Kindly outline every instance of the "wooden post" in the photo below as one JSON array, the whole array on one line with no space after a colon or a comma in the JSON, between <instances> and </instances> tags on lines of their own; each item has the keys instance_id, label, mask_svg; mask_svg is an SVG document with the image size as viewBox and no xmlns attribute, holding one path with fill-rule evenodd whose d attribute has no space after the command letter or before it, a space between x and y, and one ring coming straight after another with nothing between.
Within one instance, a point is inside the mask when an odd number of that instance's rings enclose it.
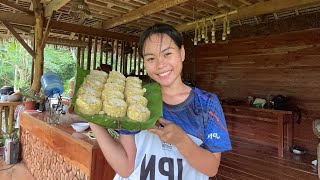
<instances>
[{"instance_id":1,"label":"wooden post","mask_svg":"<svg viewBox=\"0 0 320 180\"><path fill-rule=\"evenodd\" d=\"M118 68L118 46L119 40L116 40L116 63L115 68L116 72L118 70L117 66Z\"/></svg>"},{"instance_id":2,"label":"wooden post","mask_svg":"<svg viewBox=\"0 0 320 180\"><path fill-rule=\"evenodd\" d=\"M111 44L112 48L111 55L111 65L110 63L111 67L112 71L114 68L113 69L114 65L113 57L114 55L114 41L115 40L111 39Z\"/></svg>"},{"instance_id":3,"label":"wooden post","mask_svg":"<svg viewBox=\"0 0 320 180\"><path fill-rule=\"evenodd\" d=\"M33 89L35 92L39 92L41 88L41 84L40 80L43 73L44 54L44 49L41 45L43 37L43 32L44 20L43 22L44 17L44 13L42 5L39 0L32 0L35 16L35 28L34 32L35 36L35 48L36 56L34 60L34 75L32 84L31 89Z\"/></svg>"},{"instance_id":4,"label":"wooden post","mask_svg":"<svg viewBox=\"0 0 320 180\"><path fill-rule=\"evenodd\" d=\"M81 47L78 47L77 50L77 64L80 68L81 66L80 62L81 54ZM82 35L81 37L81 33L80 35L79 33L78 40L81 41Z\"/></svg>"},{"instance_id":5,"label":"wooden post","mask_svg":"<svg viewBox=\"0 0 320 180\"><path fill-rule=\"evenodd\" d=\"M101 66L103 57L103 38L101 38L100 43L100 65L99 66ZM102 67L100 67L100 68L101 68Z\"/></svg>"},{"instance_id":6,"label":"wooden post","mask_svg":"<svg viewBox=\"0 0 320 180\"><path fill-rule=\"evenodd\" d=\"M88 48L87 63L87 70L90 70L91 68L91 56L92 42L92 36L89 36L88 39Z\"/></svg>"},{"instance_id":7,"label":"wooden post","mask_svg":"<svg viewBox=\"0 0 320 180\"><path fill-rule=\"evenodd\" d=\"M108 64L108 60L109 50L105 52L106 56L105 54L105 64ZM108 43L109 45L109 39L106 39L106 45L109 46Z\"/></svg>"},{"instance_id":8,"label":"wooden post","mask_svg":"<svg viewBox=\"0 0 320 180\"><path fill-rule=\"evenodd\" d=\"M85 48L81 48L81 58L80 67L84 69L84 57L85 53L83 52L85 52ZM85 41L85 35L82 36L82 41L86 42Z\"/></svg>"},{"instance_id":9,"label":"wooden post","mask_svg":"<svg viewBox=\"0 0 320 180\"><path fill-rule=\"evenodd\" d=\"M134 74L136 75L137 74L137 70L139 70L139 68L137 68L137 52L138 50L137 43L135 43L135 47L133 48L135 48L134 55L134 70L135 70Z\"/></svg>"},{"instance_id":10,"label":"wooden post","mask_svg":"<svg viewBox=\"0 0 320 180\"><path fill-rule=\"evenodd\" d=\"M96 69L96 64L97 50L97 46L98 42L97 37L95 37L94 42L94 54L93 65L93 69Z\"/></svg>"}]
</instances>

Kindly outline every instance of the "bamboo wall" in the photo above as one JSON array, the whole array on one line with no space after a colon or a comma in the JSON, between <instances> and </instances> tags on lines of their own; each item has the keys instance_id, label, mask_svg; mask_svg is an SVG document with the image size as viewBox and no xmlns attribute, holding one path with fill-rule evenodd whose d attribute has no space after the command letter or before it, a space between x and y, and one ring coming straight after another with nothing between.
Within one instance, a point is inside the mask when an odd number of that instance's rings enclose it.
<instances>
[{"instance_id":1,"label":"bamboo wall","mask_svg":"<svg viewBox=\"0 0 320 180\"><path fill-rule=\"evenodd\" d=\"M218 95L220 99L229 99L246 100L247 96L252 96L265 98L269 95L276 95L280 94L285 95L293 99L297 106L303 110L303 115L301 124L294 123L294 143L303 146L312 154L316 154L316 147L318 140L312 131L312 121L316 118L320 118L320 60L320 29L309 29L300 31L283 33L272 35L255 37L229 41L205 45L199 45L195 47L195 71L194 76L196 84L199 88L214 92Z\"/></svg>"},{"instance_id":2,"label":"bamboo wall","mask_svg":"<svg viewBox=\"0 0 320 180\"><path fill-rule=\"evenodd\" d=\"M126 75L146 75L143 64L143 60L138 54L137 42L132 42L106 38L100 37L95 37L87 35L79 35L78 38L79 40L87 43L89 45L86 47L78 47L77 54L77 64L81 67L88 70L96 69L102 65L100 64L107 65L111 65L112 69L120 72ZM131 49L131 52L127 52L128 49Z\"/></svg>"}]
</instances>

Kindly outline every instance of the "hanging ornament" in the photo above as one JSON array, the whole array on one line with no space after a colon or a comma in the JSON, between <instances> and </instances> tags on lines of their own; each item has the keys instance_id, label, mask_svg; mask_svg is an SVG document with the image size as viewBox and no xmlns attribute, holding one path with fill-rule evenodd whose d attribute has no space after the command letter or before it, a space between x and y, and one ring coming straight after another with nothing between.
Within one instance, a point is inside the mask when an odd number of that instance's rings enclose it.
<instances>
[{"instance_id":1,"label":"hanging ornament","mask_svg":"<svg viewBox=\"0 0 320 180\"><path fill-rule=\"evenodd\" d=\"M229 35L231 32L230 25L230 21L228 17L228 13L227 12L226 19L227 23L226 21L227 25L226 24L227 28L227 32L225 32Z\"/></svg>"},{"instance_id":2,"label":"hanging ornament","mask_svg":"<svg viewBox=\"0 0 320 180\"><path fill-rule=\"evenodd\" d=\"M226 40L227 32L226 33L227 30L227 26L226 28L227 24L227 20L226 15L223 22L223 27L222 40Z\"/></svg>"},{"instance_id":3,"label":"hanging ornament","mask_svg":"<svg viewBox=\"0 0 320 180\"><path fill-rule=\"evenodd\" d=\"M214 43L216 42L215 35L216 30L215 25L215 20L212 19L214 18L210 19L210 20L212 24L211 31L211 35L212 39L211 42Z\"/></svg>"},{"instance_id":4,"label":"hanging ornament","mask_svg":"<svg viewBox=\"0 0 320 180\"><path fill-rule=\"evenodd\" d=\"M207 44L209 42L208 33L208 27L209 26L205 25L205 43Z\"/></svg>"}]
</instances>

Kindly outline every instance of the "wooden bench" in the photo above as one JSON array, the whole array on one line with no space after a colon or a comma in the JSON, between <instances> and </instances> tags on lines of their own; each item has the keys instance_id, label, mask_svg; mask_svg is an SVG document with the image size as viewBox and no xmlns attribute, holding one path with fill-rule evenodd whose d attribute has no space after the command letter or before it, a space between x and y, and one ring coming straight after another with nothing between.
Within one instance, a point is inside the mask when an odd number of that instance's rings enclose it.
<instances>
[{"instance_id":1,"label":"wooden bench","mask_svg":"<svg viewBox=\"0 0 320 180\"><path fill-rule=\"evenodd\" d=\"M264 145L275 147L278 149L278 156L283 158L283 151L288 150L292 146L293 136L293 124L291 116L293 112L289 111L283 111L279 110L267 109L256 108L245 106L223 105L223 109L224 111L229 132L231 138L242 139L251 142Z\"/></svg>"}]
</instances>

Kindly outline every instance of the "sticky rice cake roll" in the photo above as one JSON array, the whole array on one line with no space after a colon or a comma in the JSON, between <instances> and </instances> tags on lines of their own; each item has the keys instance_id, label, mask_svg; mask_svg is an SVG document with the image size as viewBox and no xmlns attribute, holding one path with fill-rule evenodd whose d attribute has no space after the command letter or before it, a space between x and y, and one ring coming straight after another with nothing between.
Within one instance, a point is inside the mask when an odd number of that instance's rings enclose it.
<instances>
[{"instance_id":1,"label":"sticky rice cake roll","mask_svg":"<svg viewBox=\"0 0 320 180\"><path fill-rule=\"evenodd\" d=\"M106 81L108 79L102 76L92 75L90 74L86 76L85 79L98 81L102 83L103 85Z\"/></svg>"},{"instance_id":2,"label":"sticky rice cake roll","mask_svg":"<svg viewBox=\"0 0 320 180\"><path fill-rule=\"evenodd\" d=\"M139 83L134 82L132 81L128 81L130 82L126 82L126 86L127 90L129 88L137 88L142 89L142 85Z\"/></svg>"},{"instance_id":3,"label":"sticky rice cake roll","mask_svg":"<svg viewBox=\"0 0 320 180\"><path fill-rule=\"evenodd\" d=\"M83 96L79 96L76 101L76 104L78 108L78 111L81 113L90 115L97 114L101 111L102 107L102 101L98 98L94 96L81 95Z\"/></svg>"},{"instance_id":4,"label":"sticky rice cake roll","mask_svg":"<svg viewBox=\"0 0 320 180\"><path fill-rule=\"evenodd\" d=\"M134 104L129 106L127 111L127 115L130 119L141 122L147 121L150 117L150 112L148 108L138 104Z\"/></svg>"},{"instance_id":5,"label":"sticky rice cake roll","mask_svg":"<svg viewBox=\"0 0 320 180\"><path fill-rule=\"evenodd\" d=\"M146 90L144 87L143 89L137 88L126 88L125 91L125 98L132 96L137 95L143 96L146 91Z\"/></svg>"},{"instance_id":6,"label":"sticky rice cake roll","mask_svg":"<svg viewBox=\"0 0 320 180\"><path fill-rule=\"evenodd\" d=\"M129 82L135 83L142 84L142 80L137 77L133 76L128 76L126 79L127 84Z\"/></svg>"},{"instance_id":7,"label":"sticky rice cake roll","mask_svg":"<svg viewBox=\"0 0 320 180\"><path fill-rule=\"evenodd\" d=\"M125 80L126 78L123 74L117 71L110 71L109 74L109 78L120 79L121 80Z\"/></svg>"},{"instance_id":8,"label":"sticky rice cake roll","mask_svg":"<svg viewBox=\"0 0 320 180\"><path fill-rule=\"evenodd\" d=\"M115 90L109 90L109 91L105 89L106 90L103 90L101 95L101 99L104 101L108 99L113 98L122 99L123 101L124 97L124 94L122 92Z\"/></svg>"},{"instance_id":9,"label":"sticky rice cake roll","mask_svg":"<svg viewBox=\"0 0 320 180\"><path fill-rule=\"evenodd\" d=\"M104 90L108 91L115 90L119 91L123 93L124 93L125 86L122 85L117 83L106 83L104 86Z\"/></svg>"},{"instance_id":10,"label":"sticky rice cake roll","mask_svg":"<svg viewBox=\"0 0 320 180\"><path fill-rule=\"evenodd\" d=\"M119 84L123 86L125 86L125 80L118 79L114 78L108 78L107 81L107 83L115 83Z\"/></svg>"},{"instance_id":11,"label":"sticky rice cake roll","mask_svg":"<svg viewBox=\"0 0 320 180\"><path fill-rule=\"evenodd\" d=\"M104 86L104 83L102 83L96 80L89 79L85 79L83 83L83 86L85 86L89 87L93 89L98 89L96 90L102 91Z\"/></svg>"},{"instance_id":12,"label":"sticky rice cake roll","mask_svg":"<svg viewBox=\"0 0 320 180\"><path fill-rule=\"evenodd\" d=\"M101 96L101 91L100 91L96 89L94 89L90 87L84 86L82 86L78 89L77 96L85 95L90 96L94 96L98 98L102 97Z\"/></svg>"},{"instance_id":13,"label":"sticky rice cake roll","mask_svg":"<svg viewBox=\"0 0 320 180\"><path fill-rule=\"evenodd\" d=\"M145 107L147 107L148 100L144 97L140 95L133 95L135 96L131 96L127 97L127 103L129 106L132 105L137 104L141 105Z\"/></svg>"},{"instance_id":14,"label":"sticky rice cake roll","mask_svg":"<svg viewBox=\"0 0 320 180\"><path fill-rule=\"evenodd\" d=\"M90 75L96 76L100 76L105 78L106 80L108 78L108 74L106 72L97 70L91 70L90 73Z\"/></svg>"},{"instance_id":15,"label":"sticky rice cake roll","mask_svg":"<svg viewBox=\"0 0 320 180\"><path fill-rule=\"evenodd\" d=\"M127 109L127 105L125 101L121 99L118 99L115 98L111 99L107 99L107 100L103 102L103 111L108 115L114 117L122 117L126 116Z\"/></svg>"}]
</instances>

